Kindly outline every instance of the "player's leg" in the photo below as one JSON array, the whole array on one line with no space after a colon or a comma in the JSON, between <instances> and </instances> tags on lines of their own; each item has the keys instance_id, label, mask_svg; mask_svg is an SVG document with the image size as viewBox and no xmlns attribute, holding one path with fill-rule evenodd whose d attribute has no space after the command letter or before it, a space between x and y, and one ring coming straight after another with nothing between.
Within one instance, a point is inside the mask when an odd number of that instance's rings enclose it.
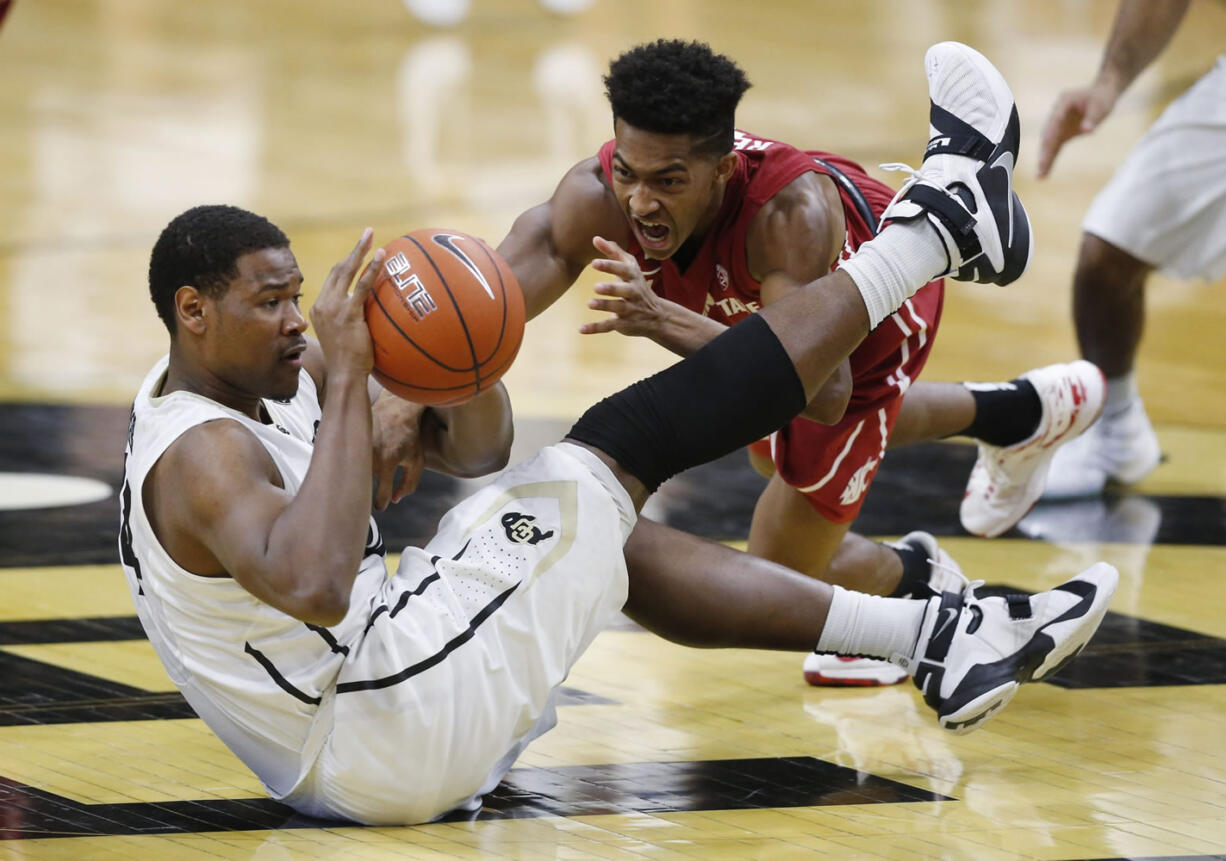
<instances>
[{"instance_id":1,"label":"player's leg","mask_svg":"<svg viewBox=\"0 0 1226 861\"><path fill-rule=\"evenodd\" d=\"M748 552L783 565L813 578L848 589L874 595L902 597L899 587L904 575L903 552L892 547L849 532L851 521L837 522L829 519L817 510L807 497L775 474L756 504L748 541ZM805 657L802 669L806 683L817 686L874 686L900 683L907 677L906 672L885 661L870 658L822 654L811 650ZM916 553L918 566L928 572L929 563ZM923 598L933 594L925 588ZM837 556L840 565L831 564Z\"/></svg>"},{"instance_id":2,"label":"player's leg","mask_svg":"<svg viewBox=\"0 0 1226 861\"><path fill-rule=\"evenodd\" d=\"M1079 361L1035 369L1007 382L979 383L947 383L915 382L907 392L889 441L889 448L963 435L978 441L979 452L959 511L964 527L973 534L996 537L1014 526L1032 507L1044 490L1052 457L1059 448L1075 440L1091 426L1105 402L1102 373L1091 362Z\"/></svg>"},{"instance_id":3,"label":"player's leg","mask_svg":"<svg viewBox=\"0 0 1226 861\"><path fill-rule=\"evenodd\" d=\"M1132 374L1143 333L1145 318L1145 284L1154 267L1093 234L1084 233L1073 280L1073 315L1079 347L1084 358L1098 366L1108 380L1115 380Z\"/></svg>"},{"instance_id":4,"label":"player's leg","mask_svg":"<svg viewBox=\"0 0 1226 861\"><path fill-rule=\"evenodd\" d=\"M1073 281L1073 312L1081 354L1101 368L1106 379L1105 401L1101 420L1086 434L1056 455L1054 474L1044 493L1053 499L1101 493L1109 479L1132 484L1150 472L1160 460L1160 447L1137 389L1134 367L1143 332L1145 316L1145 283L1154 268L1126 251L1090 233L1084 234Z\"/></svg>"},{"instance_id":5,"label":"player's leg","mask_svg":"<svg viewBox=\"0 0 1226 861\"><path fill-rule=\"evenodd\" d=\"M827 585L750 554L641 519L625 545L629 585L626 613L641 625L673 641L692 646L752 648L798 651L816 645L820 651L884 658L912 674L943 727L958 732L970 731L991 717L1011 699L1020 684L1048 676L1077 654L1097 629L1118 583L1118 573L1102 562L1055 589L1032 596L977 598L973 585L925 601L870 596Z\"/></svg>"},{"instance_id":6,"label":"player's leg","mask_svg":"<svg viewBox=\"0 0 1226 861\"><path fill-rule=\"evenodd\" d=\"M960 383L917 381L906 392L887 447L893 449L915 444L943 439L960 434L974 423L976 415L976 402L972 392Z\"/></svg>"},{"instance_id":7,"label":"player's leg","mask_svg":"<svg viewBox=\"0 0 1226 861\"><path fill-rule=\"evenodd\" d=\"M814 578L822 579L829 583L873 594L889 595L894 589L902 573L900 564L889 565L889 560L876 560L871 552L859 555L856 564L843 570L841 578L827 569L848 532L851 522L834 522L818 513L803 494L776 474L772 477L756 503L749 533L747 551L771 560Z\"/></svg>"}]
</instances>

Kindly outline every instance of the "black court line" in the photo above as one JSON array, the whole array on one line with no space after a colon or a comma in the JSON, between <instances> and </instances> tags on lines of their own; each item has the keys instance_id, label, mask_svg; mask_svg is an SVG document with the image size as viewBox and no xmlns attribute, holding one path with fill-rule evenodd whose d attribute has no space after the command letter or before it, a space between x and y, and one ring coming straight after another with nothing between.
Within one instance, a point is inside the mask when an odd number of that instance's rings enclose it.
<instances>
[{"instance_id":1,"label":"black court line","mask_svg":"<svg viewBox=\"0 0 1226 861\"><path fill-rule=\"evenodd\" d=\"M1226 684L1226 639L1109 611L1096 635L1075 662L1044 682L1068 689L1081 689ZM7 682L0 690L0 725L150 719L193 716L177 694L152 693L50 664L0 651L0 676ZM0 646L145 639L137 618L132 616L32 621L0 622ZM1008 586L989 586L980 590L985 593L1025 592ZM592 702L591 695L564 688L573 695L569 703Z\"/></svg>"},{"instance_id":2,"label":"black court line","mask_svg":"<svg viewBox=\"0 0 1226 861\"><path fill-rule=\"evenodd\" d=\"M1168 496L1110 495L1104 498L1063 504L1042 503L1008 537L1226 547L1226 498L1215 496ZM98 479L118 489L122 481L122 456L128 421L128 407L0 403L0 471L65 473ZM867 535L901 534L918 528L939 536L966 535L959 524L958 507L977 450L971 444L933 443L892 450L883 462L855 528ZM50 509L0 511L0 567L118 563L119 500L114 496L96 503ZM766 482L751 469L743 452L735 452L715 462L689 470L666 483L652 500L663 523L714 540L742 539L747 534L755 503ZM416 493L405 502L374 514L385 544L392 551L425 544L433 535L441 516L470 492L472 484L426 471ZM567 422L523 419L516 422L516 439L552 443L566 434Z\"/></svg>"},{"instance_id":3,"label":"black court line","mask_svg":"<svg viewBox=\"0 0 1226 861\"><path fill-rule=\"evenodd\" d=\"M731 810L946 801L954 798L809 757L789 757L688 762L642 763L513 769L476 814L456 813L445 820L493 820L555 816ZM56 837L189 833L287 828L325 828L352 824L301 817L286 806L265 798L147 803L85 804L0 777L0 839L9 840Z\"/></svg>"}]
</instances>

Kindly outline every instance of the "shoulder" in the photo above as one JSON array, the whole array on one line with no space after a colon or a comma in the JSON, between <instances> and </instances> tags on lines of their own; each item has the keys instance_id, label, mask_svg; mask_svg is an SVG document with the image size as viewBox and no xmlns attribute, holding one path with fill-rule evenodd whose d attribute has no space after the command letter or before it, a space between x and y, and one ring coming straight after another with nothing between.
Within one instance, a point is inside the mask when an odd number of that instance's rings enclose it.
<instances>
[{"instance_id":1,"label":"shoulder","mask_svg":"<svg viewBox=\"0 0 1226 861\"><path fill-rule=\"evenodd\" d=\"M747 236L747 253L751 272L759 276L781 268L796 272L797 276L809 280L827 272L841 250L845 225L842 205L837 186L828 176L814 172L806 172L796 177L765 202L750 223Z\"/></svg>"},{"instance_id":2,"label":"shoulder","mask_svg":"<svg viewBox=\"0 0 1226 861\"><path fill-rule=\"evenodd\" d=\"M564 207L595 206L599 212L611 207L617 212L617 201L598 156L592 156L576 164L564 175L555 191L553 198L556 207L560 205ZM578 212L567 212L568 215L582 214Z\"/></svg>"},{"instance_id":3,"label":"shoulder","mask_svg":"<svg viewBox=\"0 0 1226 861\"><path fill-rule=\"evenodd\" d=\"M795 177L767 200L760 211L758 216L782 213L796 213L812 215L824 215L833 210L841 211L841 203L837 188L829 177L815 171L808 171Z\"/></svg>"},{"instance_id":4,"label":"shoulder","mask_svg":"<svg viewBox=\"0 0 1226 861\"><path fill-rule=\"evenodd\" d=\"M280 477L272 458L253 432L238 421L231 418L219 418L198 424L186 430L168 446L152 471L162 481L169 479L180 484L187 491L214 483L218 478L237 472L244 475L264 476L280 485Z\"/></svg>"},{"instance_id":5,"label":"shoulder","mask_svg":"<svg viewBox=\"0 0 1226 861\"><path fill-rule=\"evenodd\" d=\"M596 254L591 246L592 237L601 235L622 243L629 235L629 228L598 157L593 156L580 162L570 169L560 182L550 202L551 227L557 248L580 252L590 258Z\"/></svg>"},{"instance_id":6,"label":"shoulder","mask_svg":"<svg viewBox=\"0 0 1226 861\"><path fill-rule=\"evenodd\" d=\"M181 568L201 576L218 576L227 573L206 538L221 524L234 517L242 504L275 488L274 493L284 491L284 484L271 457L252 431L233 418L221 418L190 427L166 449L147 475L142 490L142 504L150 525L164 549Z\"/></svg>"}]
</instances>

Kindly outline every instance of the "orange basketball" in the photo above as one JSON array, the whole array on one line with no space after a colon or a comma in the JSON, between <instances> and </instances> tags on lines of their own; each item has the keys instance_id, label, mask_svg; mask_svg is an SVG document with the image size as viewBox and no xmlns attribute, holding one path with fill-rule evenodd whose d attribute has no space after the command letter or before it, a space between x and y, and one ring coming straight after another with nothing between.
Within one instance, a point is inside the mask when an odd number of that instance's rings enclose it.
<instances>
[{"instance_id":1,"label":"orange basketball","mask_svg":"<svg viewBox=\"0 0 1226 861\"><path fill-rule=\"evenodd\" d=\"M506 262L482 239L457 230L419 229L387 243L382 269L367 300L364 314L374 342L374 376L387 390L406 399L430 405L453 405L463 403L491 387L508 370L522 342L525 320L524 300L519 285Z\"/></svg>"}]
</instances>

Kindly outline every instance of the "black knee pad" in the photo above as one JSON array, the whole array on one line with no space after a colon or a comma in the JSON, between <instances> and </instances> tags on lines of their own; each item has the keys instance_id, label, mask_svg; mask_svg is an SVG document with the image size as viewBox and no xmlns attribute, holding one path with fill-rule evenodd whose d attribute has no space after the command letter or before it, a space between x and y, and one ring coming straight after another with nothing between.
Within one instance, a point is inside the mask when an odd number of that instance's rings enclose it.
<instances>
[{"instance_id":1,"label":"black knee pad","mask_svg":"<svg viewBox=\"0 0 1226 861\"><path fill-rule=\"evenodd\" d=\"M806 406L805 391L790 358L769 326L755 314L724 332L690 357L605 399L586 411L566 436L602 450L654 492L663 481L689 467L708 462L774 432Z\"/></svg>"}]
</instances>

